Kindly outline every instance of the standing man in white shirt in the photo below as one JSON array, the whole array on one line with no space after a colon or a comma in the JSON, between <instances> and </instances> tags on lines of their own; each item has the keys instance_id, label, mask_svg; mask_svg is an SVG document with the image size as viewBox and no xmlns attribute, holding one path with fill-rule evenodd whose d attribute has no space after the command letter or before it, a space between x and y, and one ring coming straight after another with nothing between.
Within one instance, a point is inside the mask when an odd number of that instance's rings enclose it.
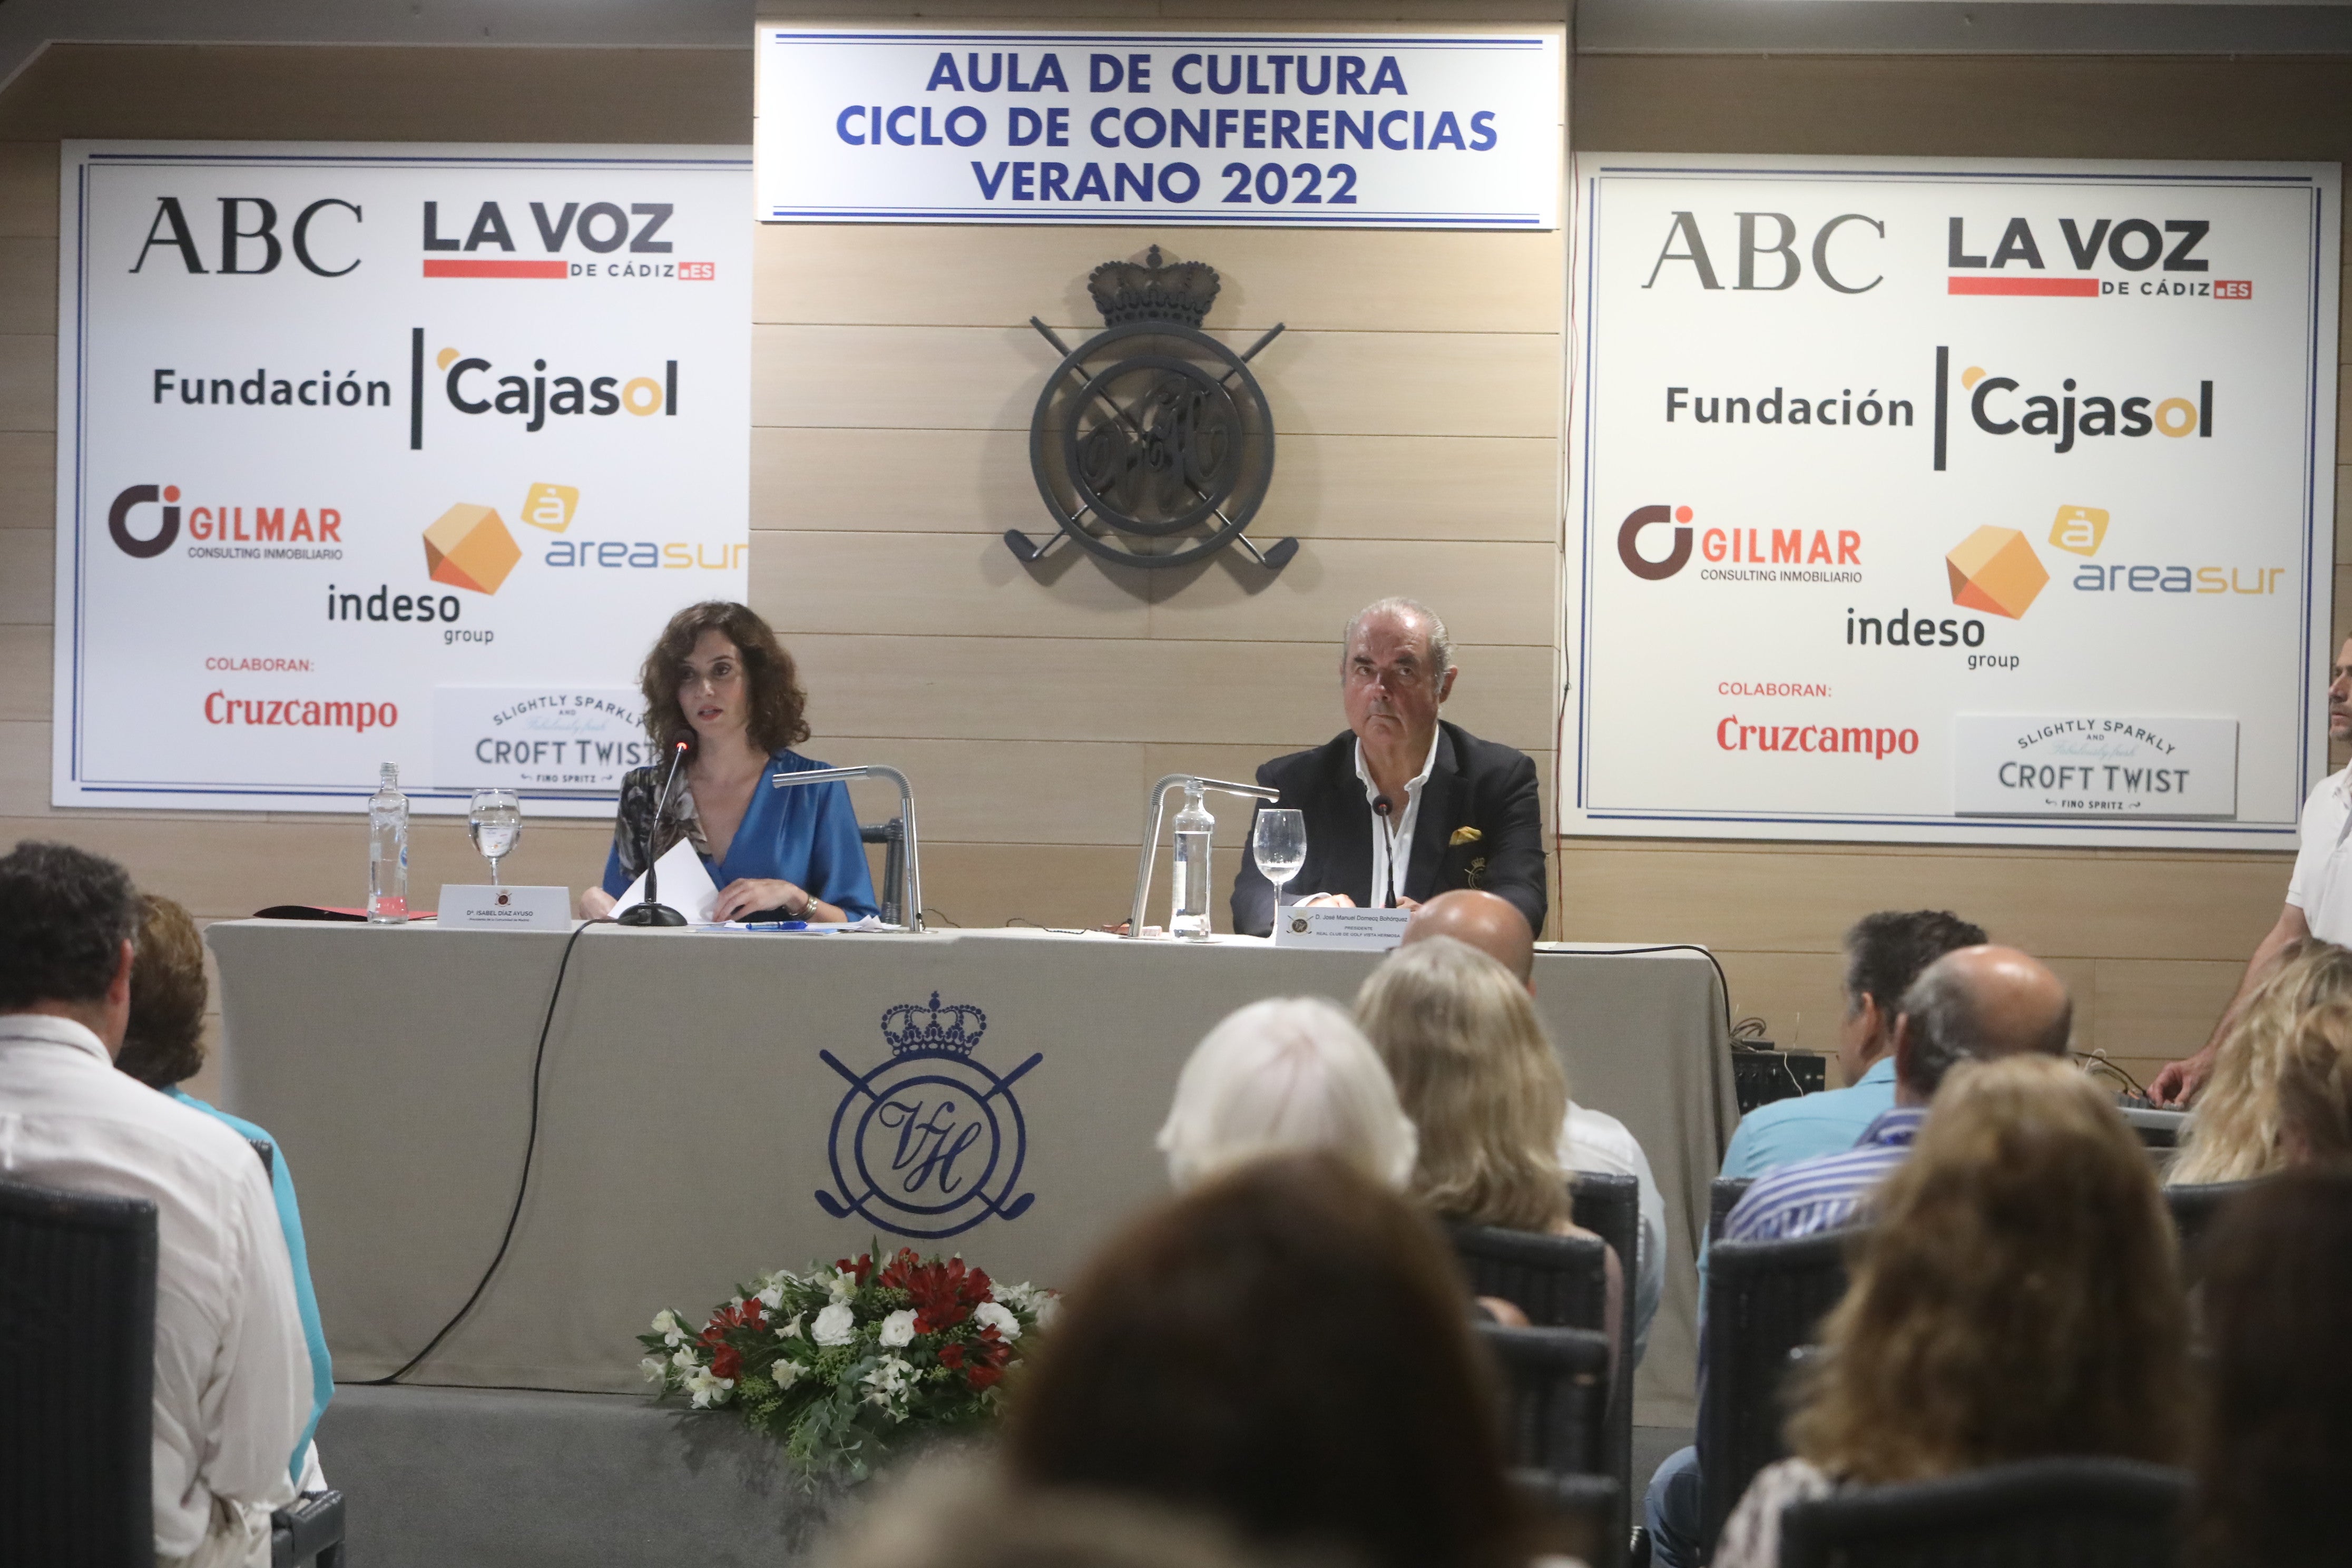
<instances>
[{"instance_id":1,"label":"standing man in white shirt","mask_svg":"<svg viewBox=\"0 0 2352 1568\"><path fill-rule=\"evenodd\" d=\"M157 1093L112 1067L125 1033L139 906L130 878L115 863L67 846L26 841L0 861L0 1177L49 1188L151 1200L159 1210L152 1425L152 1529L161 1568L265 1568L270 1560L269 1512L295 1498L287 1462L310 1415L310 1363L268 1180L255 1149L223 1124Z\"/></svg>"},{"instance_id":2,"label":"standing man in white shirt","mask_svg":"<svg viewBox=\"0 0 2352 1568\"><path fill-rule=\"evenodd\" d=\"M2298 855L2278 921L2255 949L2239 987L2206 1044L2193 1057L2168 1064L2149 1085L2149 1098L2158 1106L2184 1106L2197 1095L2210 1072L2221 1035L2245 995L2281 949L2306 936L2352 947L2352 767L2325 777L2309 794L2300 817ZM2337 654L2327 689L2327 727L2331 742L2352 739L2352 639L2347 639Z\"/></svg>"}]
</instances>

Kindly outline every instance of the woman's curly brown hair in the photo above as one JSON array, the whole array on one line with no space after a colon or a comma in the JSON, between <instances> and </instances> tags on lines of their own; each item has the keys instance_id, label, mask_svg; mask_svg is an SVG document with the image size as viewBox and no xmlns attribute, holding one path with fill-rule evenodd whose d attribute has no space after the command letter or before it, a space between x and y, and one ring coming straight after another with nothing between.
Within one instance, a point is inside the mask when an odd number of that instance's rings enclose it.
<instances>
[{"instance_id":1,"label":"woman's curly brown hair","mask_svg":"<svg viewBox=\"0 0 2352 1568\"><path fill-rule=\"evenodd\" d=\"M799 682L795 663L766 622L745 605L723 601L707 601L686 607L672 617L643 663L640 679L646 731L657 747L690 731L677 698L688 658L705 631L721 631L739 649L751 694L748 731L752 743L770 753L805 741L810 732L805 717L807 694Z\"/></svg>"},{"instance_id":2,"label":"woman's curly brown hair","mask_svg":"<svg viewBox=\"0 0 2352 1568\"><path fill-rule=\"evenodd\" d=\"M194 1076L205 1063L202 1031L208 997L202 938L189 912L173 900L146 893L141 897L141 920L130 986L130 1018L116 1066L121 1071L156 1089L167 1089Z\"/></svg>"},{"instance_id":3,"label":"woman's curly brown hair","mask_svg":"<svg viewBox=\"0 0 2352 1568\"><path fill-rule=\"evenodd\" d=\"M2031 1458L2089 1453L2179 1464L2187 1447L2187 1313L2172 1234L2146 1153L2110 1100L2082 1074L2039 1054L1955 1068L1907 1158L1880 1188L1871 1227L1860 1236L1849 1292L1823 1324L1825 1347L1788 1430L1793 1450L1830 1473L1870 1484L1916 1480Z\"/></svg>"}]
</instances>

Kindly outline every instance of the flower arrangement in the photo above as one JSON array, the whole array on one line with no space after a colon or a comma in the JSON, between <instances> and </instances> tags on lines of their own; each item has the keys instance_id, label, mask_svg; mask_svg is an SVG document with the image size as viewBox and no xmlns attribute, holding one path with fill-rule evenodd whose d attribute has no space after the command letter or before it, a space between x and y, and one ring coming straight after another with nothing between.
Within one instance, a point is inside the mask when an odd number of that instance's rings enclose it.
<instances>
[{"instance_id":1,"label":"flower arrangement","mask_svg":"<svg viewBox=\"0 0 2352 1568\"><path fill-rule=\"evenodd\" d=\"M1027 1337L1051 1321L1055 1293L1024 1284L999 1285L959 1258L924 1259L907 1247L877 1267L874 1251L800 1275L780 1270L758 1278L719 1306L698 1333L673 1310L663 1310L639 1341L647 1352L639 1365L663 1394L683 1393L696 1410L733 1405L747 1426L777 1440L811 1479L837 1472L860 1480L891 1444L914 1432L979 1426L995 1415L1006 1370L1022 1356Z\"/></svg>"}]
</instances>

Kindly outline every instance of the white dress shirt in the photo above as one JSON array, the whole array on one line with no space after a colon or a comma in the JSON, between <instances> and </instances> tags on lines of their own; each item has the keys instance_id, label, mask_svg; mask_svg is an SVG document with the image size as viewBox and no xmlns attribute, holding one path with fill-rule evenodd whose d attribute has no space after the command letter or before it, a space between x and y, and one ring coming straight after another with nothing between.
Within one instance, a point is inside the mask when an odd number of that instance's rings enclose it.
<instances>
[{"instance_id":1,"label":"white dress shirt","mask_svg":"<svg viewBox=\"0 0 2352 1568\"><path fill-rule=\"evenodd\" d=\"M1355 770L1364 787L1372 829L1371 908L1399 907L1404 897L1422 792L1430 775L1442 731L1433 730L1429 752L1418 774L1406 784L1406 799L1400 809L1392 800L1391 815L1384 818L1373 804L1381 795L1369 770L1360 738L1355 746Z\"/></svg>"},{"instance_id":2,"label":"white dress shirt","mask_svg":"<svg viewBox=\"0 0 2352 1568\"><path fill-rule=\"evenodd\" d=\"M2352 767L2324 778L2311 792L2301 813L2297 858L2284 900L2303 911L2313 935L2337 944L2352 943L2352 850L2347 845L2348 830L2352 830Z\"/></svg>"},{"instance_id":3,"label":"white dress shirt","mask_svg":"<svg viewBox=\"0 0 2352 1568\"><path fill-rule=\"evenodd\" d=\"M310 1367L295 1300L289 1256L266 1174L254 1148L226 1126L117 1071L100 1037L77 1022L46 1015L0 1014L0 1176L44 1186L153 1201L159 1209L152 1447L153 1531L159 1557L185 1558L203 1544L218 1498L247 1509L282 1505L294 1498L287 1463L310 1414Z\"/></svg>"},{"instance_id":4,"label":"white dress shirt","mask_svg":"<svg viewBox=\"0 0 2352 1568\"><path fill-rule=\"evenodd\" d=\"M1643 1151L1630 1131L1615 1117L1570 1101L1556 1157L1568 1170L1631 1175L1636 1179L1639 1216L1636 1259L1629 1260L1635 1279L1634 1298L1633 1356L1637 1364L1646 1350L1647 1338L1662 1296L1665 1243L1665 1214L1663 1199Z\"/></svg>"}]
</instances>

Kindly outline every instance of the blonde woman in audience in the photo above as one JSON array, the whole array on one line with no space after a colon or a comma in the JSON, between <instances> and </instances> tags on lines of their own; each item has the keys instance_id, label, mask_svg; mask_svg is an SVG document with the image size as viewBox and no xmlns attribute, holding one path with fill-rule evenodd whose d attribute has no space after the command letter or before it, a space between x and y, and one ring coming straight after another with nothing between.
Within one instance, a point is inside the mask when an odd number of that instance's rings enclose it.
<instances>
[{"instance_id":1,"label":"blonde woman in audience","mask_svg":"<svg viewBox=\"0 0 2352 1568\"><path fill-rule=\"evenodd\" d=\"M1171 1183L1180 1193L1234 1165L1270 1154L1317 1150L1331 1152L1375 1182L1395 1190L1403 1187L1413 1168L1416 1138L1382 1062L1344 1010L1320 998L1276 998L1252 1004L1229 1016L1203 1038L1185 1065L1157 1145L1167 1158Z\"/></svg>"},{"instance_id":2,"label":"blonde woman in audience","mask_svg":"<svg viewBox=\"0 0 2352 1568\"><path fill-rule=\"evenodd\" d=\"M1569 1097L1565 1076L1524 985L1497 962L1452 938L1434 937L1392 952L1360 989L1357 1019L1385 1065L1420 1141L1410 1187L1412 1194L1441 1217L1460 1223L1562 1235L1591 1236L1572 1223L1569 1179L1558 1152ZM1616 1342L1623 1294L1622 1263L1612 1247L1608 1252L1607 1333Z\"/></svg>"},{"instance_id":3,"label":"blonde woman in audience","mask_svg":"<svg viewBox=\"0 0 2352 1568\"><path fill-rule=\"evenodd\" d=\"M1924 1480L1997 1465L2053 1456L2114 1456L2177 1465L2188 1448L2186 1311L2171 1230L2143 1148L2103 1091L2056 1058L2023 1055L1954 1068L1906 1160L1880 1190L1871 1227L1857 1237L1850 1290L1824 1324L1824 1345L1789 1426L1793 1457L1760 1471L1726 1524L1713 1568L1774 1568L1782 1508L1850 1488Z\"/></svg>"},{"instance_id":4,"label":"blonde woman in audience","mask_svg":"<svg viewBox=\"0 0 2352 1568\"><path fill-rule=\"evenodd\" d=\"M2281 1077L2290 1058L2304 1050L2326 1056L2331 1048L2323 1037L2305 1041L2305 1016L2330 1003L2352 1001L2352 950L2313 938L2290 942L2245 999L2217 1044L2211 1073L2183 1135L2181 1150L2164 1175L2167 1184L2209 1184L2252 1179L2278 1172L2292 1163L2284 1139L2281 1117Z\"/></svg>"}]
</instances>

